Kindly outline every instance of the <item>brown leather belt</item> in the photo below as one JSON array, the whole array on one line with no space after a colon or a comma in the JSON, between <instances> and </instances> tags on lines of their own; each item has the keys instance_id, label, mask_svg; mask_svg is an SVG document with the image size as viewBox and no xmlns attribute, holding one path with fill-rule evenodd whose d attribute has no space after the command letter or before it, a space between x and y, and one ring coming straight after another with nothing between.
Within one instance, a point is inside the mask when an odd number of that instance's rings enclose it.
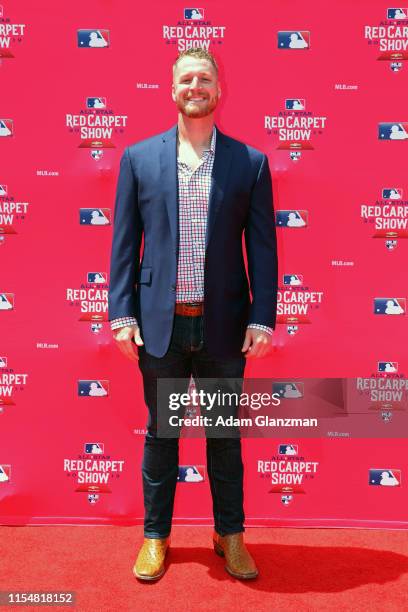
<instances>
[{"instance_id":1,"label":"brown leather belt","mask_svg":"<svg viewBox=\"0 0 408 612\"><path fill-rule=\"evenodd\" d=\"M178 302L180 303L176 303L175 309L175 313L179 315L188 316L192 317L199 316L203 314L203 303L184 303Z\"/></svg>"}]
</instances>

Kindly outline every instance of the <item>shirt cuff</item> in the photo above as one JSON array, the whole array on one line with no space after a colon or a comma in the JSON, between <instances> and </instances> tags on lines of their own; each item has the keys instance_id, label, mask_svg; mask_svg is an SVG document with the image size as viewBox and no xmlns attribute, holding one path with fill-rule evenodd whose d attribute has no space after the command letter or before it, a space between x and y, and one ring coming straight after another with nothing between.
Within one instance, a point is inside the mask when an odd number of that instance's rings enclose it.
<instances>
[{"instance_id":1,"label":"shirt cuff","mask_svg":"<svg viewBox=\"0 0 408 612\"><path fill-rule=\"evenodd\" d=\"M110 321L111 326L111 330L114 330L123 327L133 325L138 325L137 319L135 317L129 316L125 316L127 317L122 317L116 318Z\"/></svg>"},{"instance_id":2,"label":"shirt cuff","mask_svg":"<svg viewBox=\"0 0 408 612\"><path fill-rule=\"evenodd\" d=\"M261 330L266 332L271 335L273 334L274 329L270 327L260 324L253 323L248 325L247 328L252 328Z\"/></svg>"}]
</instances>

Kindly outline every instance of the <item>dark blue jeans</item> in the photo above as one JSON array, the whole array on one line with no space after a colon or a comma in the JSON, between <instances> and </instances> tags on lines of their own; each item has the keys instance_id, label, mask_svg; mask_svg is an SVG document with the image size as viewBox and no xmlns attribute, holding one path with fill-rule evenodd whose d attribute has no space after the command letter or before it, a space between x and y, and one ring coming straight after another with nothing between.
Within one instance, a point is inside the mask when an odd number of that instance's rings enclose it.
<instances>
[{"instance_id":1,"label":"dark blue jeans","mask_svg":"<svg viewBox=\"0 0 408 612\"><path fill-rule=\"evenodd\" d=\"M178 474L178 461L179 437L165 438L157 436L157 378L181 378L188 379L192 374L197 387L200 378L243 378L246 360L242 354L226 359L213 358L207 351L203 339L203 316L191 317L175 315L172 337L168 351L162 358L157 358L147 353L144 346L139 347L139 366L143 377L145 401L149 411L142 469L145 514L144 527L144 536L151 538L163 538L170 535L176 486ZM239 436L230 438L206 438L207 469L213 502L214 528L220 536L244 531L243 488L243 466L241 454L241 440Z\"/></svg>"}]
</instances>

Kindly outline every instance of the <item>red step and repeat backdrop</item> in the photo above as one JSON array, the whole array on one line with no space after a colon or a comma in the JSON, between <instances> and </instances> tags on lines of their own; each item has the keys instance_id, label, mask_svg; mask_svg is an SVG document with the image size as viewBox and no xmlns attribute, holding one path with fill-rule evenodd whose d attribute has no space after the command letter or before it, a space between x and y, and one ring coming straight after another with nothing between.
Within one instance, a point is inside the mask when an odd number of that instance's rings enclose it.
<instances>
[{"instance_id":1,"label":"red step and repeat backdrop","mask_svg":"<svg viewBox=\"0 0 408 612\"><path fill-rule=\"evenodd\" d=\"M246 377L275 379L285 405L290 407L312 386L314 394L331 398L325 379L339 379L348 401L337 415L324 411L320 437L280 436L275 432L243 441L247 525L302 526L353 526L407 528L407 335L408 111L407 107L408 9L377 0L331 2L327 7L316 1L256 1L242 5L224 0L193 7L177 2L134 3L128 0L57 3L50 0L3 2L0 18L0 70L2 89L0 104L0 505L2 524L134 524L143 521L143 505L140 468L147 415L138 366L122 357L114 343L107 318L107 289L115 190L121 154L127 145L173 126L177 117L170 93L173 62L179 50L200 45L213 51L220 65L223 94L216 120L221 130L266 152L272 172L280 260L278 325L274 334L274 354L265 360L247 362ZM205 441L199 438L181 441L180 477L175 506L175 523L212 524L211 502L205 464Z\"/></svg>"}]
</instances>

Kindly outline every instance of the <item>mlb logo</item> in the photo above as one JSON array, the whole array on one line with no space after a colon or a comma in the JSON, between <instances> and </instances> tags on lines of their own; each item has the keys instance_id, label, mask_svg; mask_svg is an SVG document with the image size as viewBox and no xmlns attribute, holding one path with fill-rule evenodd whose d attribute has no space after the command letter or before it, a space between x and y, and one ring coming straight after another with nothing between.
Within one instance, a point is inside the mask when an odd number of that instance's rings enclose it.
<instances>
[{"instance_id":1,"label":"mlb logo","mask_svg":"<svg viewBox=\"0 0 408 612\"><path fill-rule=\"evenodd\" d=\"M405 298L374 298L374 314L379 315L404 315L406 310L406 302Z\"/></svg>"},{"instance_id":2,"label":"mlb logo","mask_svg":"<svg viewBox=\"0 0 408 612\"><path fill-rule=\"evenodd\" d=\"M305 49L310 48L310 31L278 31L278 49Z\"/></svg>"},{"instance_id":3,"label":"mlb logo","mask_svg":"<svg viewBox=\"0 0 408 612\"><path fill-rule=\"evenodd\" d=\"M272 385L273 394L277 393L281 398L290 399L297 399L303 397L304 390L304 386L302 382L273 382Z\"/></svg>"},{"instance_id":4,"label":"mlb logo","mask_svg":"<svg viewBox=\"0 0 408 612\"><path fill-rule=\"evenodd\" d=\"M382 361L378 362L378 372L385 373L396 373L398 370L398 362L389 362Z\"/></svg>"},{"instance_id":5,"label":"mlb logo","mask_svg":"<svg viewBox=\"0 0 408 612\"><path fill-rule=\"evenodd\" d=\"M378 138L381 140L403 140L408 138L408 123L404 122L384 123L379 123L378 132Z\"/></svg>"},{"instance_id":6,"label":"mlb logo","mask_svg":"<svg viewBox=\"0 0 408 612\"><path fill-rule=\"evenodd\" d=\"M8 191L8 189L7 185L3 185L5 184L1 185L0 186L0 196L6 196Z\"/></svg>"},{"instance_id":7,"label":"mlb logo","mask_svg":"<svg viewBox=\"0 0 408 612\"><path fill-rule=\"evenodd\" d=\"M107 397L109 394L109 380L81 380L77 382L78 387L77 394L81 397Z\"/></svg>"},{"instance_id":8,"label":"mlb logo","mask_svg":"<svg viewBox=\"0 0 408 612\"><path fill-rule=\"evenodd\" d=\"M184 11L184 20L199 20L204 19L204 9L195 7L196 8L185 8Z\"/></svg>"},{"instance_id":9,"label":"mlb logo","mask_svg":"<svg viewBox=\"0 0 408 612\"><path fill-rule=\"evenodd\" d=\"M95 48L110 47L109 30L93 29L81 29L77 31L77 46L80 48Z\"/></svg>"},{"instance_id":10,"label":"mlb logo","mask_svg":"<svg viewBox=\"0 0 408 612\"><path fill-rule=\"evenodd\" d=\"M107 208L80 208L79 217L80 215L80 225L110 225L111 221L111 210Z\"/></svg>"},{"instance_id":11,"label":"mlb logo","mask_svg":"<svg viewBox=\"0 0 408 612\"><path fill-rule=\"evenodd\" d=\"M185 412L185 418L192 418L197 415L197 411L195 407L191 406L187 406Z\"/></svg>"},{"instance_id":12,"label":"mlb logo","mask_svg":"<svg viewBox=\"0 0 408 612\"><path fill-rule=\"evenodd\" d=\"M386 468L387 469L369 469L369 485L374 486L378 486L399 487L401 484L401 470L390 469Z\"/></svg>"},{"instance_id":13,"label":"mlb logo","mask_svg":"<svg viewBox=\"0 0 408 612\"><path fill-rule=\"evenodd\" d=\"M298 445L292 444L280 444L278 448L278 453L284 455L298 455Z\"/></svg>"},{"instance_id":14,"label":"mlb logo","mask_svg":"<svg viewBox=\"0 0 408 612\"><path fill-rule=\"evenodd\" d=\"M394 250L397 246L397 240L386 240L385 243L386 248L390 251Z\"/></svg>"},{"instance_id":15,"label":"mlb logo","mask_svg":"<svg viewBox=\"0 0 408 612\"><path fill-rule=\"evenodd\" d=\"M296 162L297 161L301 158L301 151L290 151L289 154L289 156L291 160Z\"/></svg>"},{"instance_id":16,"label":"mlb logo","mask_svg":"<svg viewBox=\"0 0 408 612\"><path fill-rule=\"evenodd\" d=\"M295 286L299 286L303 285L303 275L288 274L284 274L283 277L283 284L286 285Z\"/></svg>"},{"instance_id":17,"label":"mlb logo","mask_svg":"<svg viewBox=\"0 0 408 612\"><path fill-rule=\"evenodd\" d=\"M99 494L93 493L89 494L88 495L88 500L90 504L94 504L98 502L99 498Z\"/></svg>"},{"instance_id":18,"label":"mlb logo","mask_svg":"<svg viewBox=\"0 0 408 612\"><path fill-rule=\"evenodd\" d=\"M106 107L106 97L88 97L87 96L86 103L87 108L92 109L105 109Z\"/></svg>"},{"instance_id":19,"label":"mlb logo","mask_svg":"<svg viewBox=\"0 0 408 612\"><path fill-rule=\"evenodd\" d=\"M279 227L306 227L308 223L308 212L304 210L279 210L275 212L276 224Z\"/></svg>"},{"instance_id":20,"label":"mlb logo","mask_svg":"<svg viewBox=\"0 0 408 612\"><path fill-rule=\"evenodd\" d=\"M107 274L102 272L88 272L87 275L87 283L99 283L106 284L107 282Z\"/></svg>"},{"instance_id":21,"label":"mlb logo","mask_svg":"<svg viewBox=\"0 0 408 612\"><path fill-rule=\"evenodd\" d=\"M281 500L282 504L286 506L290 504L293 500L293 495L288 495L286 494L281 496Z\"/></svg>"},{"instance_id":22,"label":"mlb logo","mask_svg":"<svg viewBox=\"0 0 408 612\"><path fill-rule=\"evenodd\" d=\"M395 72L397 72L402 69L403 64L401 63L403 62L391 62L390 65L390 69Z\"/></svg>"},{"instance_id":23,"label":"mlb logo","mask_svg":"<svg viewBox=\"0 0 408 612\"><path fill-rule=\"evenodd\" d=\"M386 200L401 200L403 196L403 191L401 188L397 188L393 187L395 188L383 188L382 191L382 198Z\"/></svg>"},{"instance_id":24,"label":"mlb logo","mask_svg":"<svg viewBox=\"0 0 408 612\"><path fill-rule=\"evenodd\" d=\"M99 149L95 149L91 150L91 157L95 160L100 160L103 156L103 150Z\"/></svg>"},{"instance_id":25,"label":"mlb logo","mask_svg":"<svg viewBox=\"0 0 408 612\"><path fill-rule=\"evenodd\" d=\"M0 311L3 310L10 310L14 309L14 294L8 293L0 293Z\"/></svg>"},{"instance_id":26,"label":"mlb logo","mask_svg":"<svg viewBox=\"0 0 408 612\"><path fill-rule=\"evenodd\" d=\"M193 482L191 483L203 482L205 479L205 469L203 465L183 465L179 467L177 482L187 482L185 483Z\"/></svg>"},{"instance_id":27,"label":"mlb logo","mask_svg":"<svg viewBox=\"0 0 408 612\"><path fill-rule=\"evenodd\" d=\"M104 454L104 444L102 443L86 443L84 446L84 450L85 454Z\"/></svg>"},{"instance_id":28,"label":"mlb logo","mask_svg":"<svg viewBox=\"0 0 408 612\"><path fill-rule=\"evenodd\" d=\"M0 356L0 368L6 368L7 366L7 357L5 356Z\"/></svg>"},{"instance_id":29,"label":"mlb logo","mask_svg":"<svg viewBox=\"0 0 408 612\"><path fill-rule=\"evenodd\" d=\"M102 330L102 324L100 323L91 323L91 332L97 334Z\"/></svg>"},{"instance_id":30,"label":"mlb logo","mask_svg":"<svg viewBox=\"0 0 408 612\"><path fill-rule=\"evenodd\" d=\"M404 8L388 8L387 11L387 19L393 20L406 19L407 19L408 15L408 8L406 7Z\"/></svg>"},{"instance_id":31,"label":"mlb logo","mask_svg":"<svg viewBox=\"0 0 408 612\"><path fill-rule=\"evenodd\" d=\"M287 331L289 335L294 335L298 332L298 328L299 329L297 325L288 325L287 327Z\"/></svg>"},{"instance_id":32,"label":"mlb logo","mask_svg":"<svg viewBox=\"0 0 408 612\"><path fill-rule=\"evenodd\" d=\"M304 110L305 108L305 99L285 99L285 109L288 110Z\"/></svg>"},{"instance_id":33,"label":"mlb logo","mask_svg":"<svg viewBox=\"0 0 408 612\"><path fill-rule=\"evenodd\" d=\"M12 136L14 132L13 125L13 120L11 119L0 119L0 136L3 137L8 137Z\"/></svg>"},{"instance_id":34,"label":"mlb logo","mask_svg":"<svg viewBox=\"0 0 408 612\"><path fill-rule=\"evenodd\" d=\"M10 481L11 475L11 465L1 464L0 465L0 483L5 483Z\"/></svg>"}]
</instances>

